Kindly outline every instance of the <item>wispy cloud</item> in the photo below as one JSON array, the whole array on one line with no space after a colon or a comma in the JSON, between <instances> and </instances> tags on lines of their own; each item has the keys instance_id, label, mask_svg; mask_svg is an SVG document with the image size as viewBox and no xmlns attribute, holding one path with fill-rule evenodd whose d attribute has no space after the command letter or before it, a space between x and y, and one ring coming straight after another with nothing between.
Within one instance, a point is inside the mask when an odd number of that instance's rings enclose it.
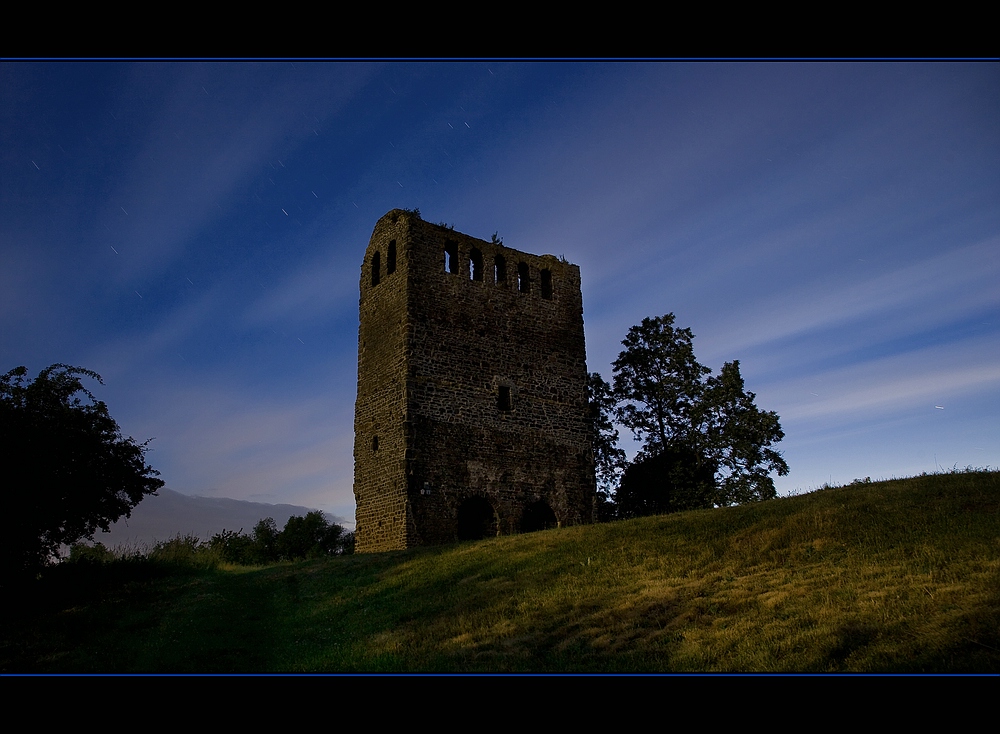
<instances>
[{"instance_id":1,"label":"wispy cloud","mask_svg":"<svg viewBox=\"0 0 1000 734\"><path fill-rule=\"evenodd\" d=\"M149 398L156 417L147 423L146 429L157 433L156 452L169 457L171 475L163 477L173 489L189 493L221 496L265 502L291 502L301 504L311 497L324 509L353 502L353 423L351 406L345 406L341 396L305 390L299 397L287 395L280 399L235 393L221 385L214 390L173 385Z\"/></svg>"},{"instance_id":2,"label":"wispy cloud","mask_svg":"<svg viewBox=\"0 0 1000 734\"><path fill-rule=\"evenodd\" d=\"M786 382L769 384L761 393L769 406L776 407L785 421L826 421L828 426L843 420L875 419L898 411L922 408L929 410L958 396L973 394L992 395L1000 388L1000 363L995 352L984 352L979 340L968 340L945 347L926 348L828 371L820 371Z\"/></svg>"},{"instance_id":3,"label":"wispy cloud","mask_svg":"<svg viewBox=\"0 0 1000 734\"><path fill-rule=\"evenodd\" d=\"M715 328L708 346L711 352L723 351L736 355L753 350L764 350L784 340L811 333L821 333L832 329L863 325L868 343L878 339L896 338L950 324L960 319L995 310L1000 306L1000 291L995 284L1000 281L1000 264L994 255L1000 248L1000 239L991 239L921 260L889 272L850 282L848 272L826 282L821 280L758 299L727 315L727 319ZM857 347L863 343L856 332L839 334L836 342L829 345L831 351Z\"/></svg>"},{"instance_id":4,"label":"wispy cloud","mask_svg":"<svg viewBox=\"0 0 1000 734\"><path fill-rule=\"evenodd\" d=\"M128 86L121 94L122 104L131 109L149 84L168 87L156 110L135 118L139 142L125 159L116 162L115 186L107 196L107 213L99 225L99 235L106 230L121 244L121 279L134 278L138 272L154 270L178 255L221 217L230 216L252 204L251 179L266 178L267 167L317 136L321 121L305 113L315 105L327 116L338 114L370 77L372 70L362 65L314 67L330 74L318 99L312 81L278 65L263 64L252 67L237 65L185 64L135 66Z\"/></svg>"},{"instance_id":5,"label":"wispy cloud","mask_svg":"<svg viewBox=\"0 0 1000 734\"><path fill-rule=\"evenodd\" d=\"M248 306L245 315L246 322L251 325L272 324L276 322L297 322L322 316L328 317L346 310L352 314L356 311L358 294L359 262L367 242L332 242L318 255L295 268Z\"/></svg>"}]
</instances>

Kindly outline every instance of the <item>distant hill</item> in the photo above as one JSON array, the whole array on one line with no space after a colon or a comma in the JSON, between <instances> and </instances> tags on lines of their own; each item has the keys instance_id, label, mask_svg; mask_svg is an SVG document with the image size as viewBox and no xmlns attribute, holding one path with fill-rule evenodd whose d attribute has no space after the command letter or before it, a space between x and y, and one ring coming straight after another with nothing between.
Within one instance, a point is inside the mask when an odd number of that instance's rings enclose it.
<instances>
[{"instance_id":1,"label":"distant hill","mask_svg":"<svg viewBox=\"0 0 1000 734\"><path fill-rule=\"evenodd\" d=\"M292 515L303 516L314 508L283 504L267 504L224 498L213 498L187 495L164 488L155 496L147 497L134 509L130 518L121 520L113 525L109 533L98 532L93 539L109 547L124 545L148 545L180 535L195 535L206 540L223 530L250 532L259 520L271 516L280 529ZM353 522L327 514L329 520L353 530Z\"/></svg>"}]
</instances>

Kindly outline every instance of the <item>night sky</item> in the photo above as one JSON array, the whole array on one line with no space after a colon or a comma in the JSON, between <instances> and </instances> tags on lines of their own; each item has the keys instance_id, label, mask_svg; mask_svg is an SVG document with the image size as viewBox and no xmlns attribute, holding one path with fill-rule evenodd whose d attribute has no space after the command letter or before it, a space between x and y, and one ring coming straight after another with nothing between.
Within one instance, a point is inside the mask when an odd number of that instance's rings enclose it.
<instances>
[{"instance_id":1,"label":"night sky","mask_svg":"<svg viewBox=\"0 0 1000 734\"><path fill-rule=\"evenodd\" d=\"M965 466L1000 466L1000 63L634 63L5 62L0 71L0 373L24 364L32 375L55 362L99 371L106 384L87 383L129 436L152 441L148 459L170 488L182 493L315 507L353 523L353 415L357 376L358 287L362 257L376 220L393 207L420 208L423 218L487 240L495 232L515 250L564 256L581 267L589 369L609 379L626 331L646 317L675 312L678 326L693 329L697 358L714 369L736 358L760 408L777 411L787 438L779 445L792 473L775 481L780 493Z\"/></svg>"}]
</instances>

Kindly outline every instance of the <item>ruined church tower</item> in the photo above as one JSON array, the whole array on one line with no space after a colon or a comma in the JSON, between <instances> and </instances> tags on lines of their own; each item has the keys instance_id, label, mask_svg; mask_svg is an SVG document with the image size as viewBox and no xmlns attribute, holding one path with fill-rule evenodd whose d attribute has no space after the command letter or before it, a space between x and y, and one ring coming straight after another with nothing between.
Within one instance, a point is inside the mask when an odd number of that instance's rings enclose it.
<instances>
[{"instance_id":1,"label":"ruined church tower","mask_svg":"<svg viewBox=\"0 0 1000 734\"><path fill-rule=\"evenodd\" d=\"M417 213L395 208L377 222L361 267L358 384L355 420L354 489L357 505L356 551L373 552L593 522L595 481L586 396L587 375L579 268L551 255L532 255L422 221Z\"/></svg>"}]
</instances>

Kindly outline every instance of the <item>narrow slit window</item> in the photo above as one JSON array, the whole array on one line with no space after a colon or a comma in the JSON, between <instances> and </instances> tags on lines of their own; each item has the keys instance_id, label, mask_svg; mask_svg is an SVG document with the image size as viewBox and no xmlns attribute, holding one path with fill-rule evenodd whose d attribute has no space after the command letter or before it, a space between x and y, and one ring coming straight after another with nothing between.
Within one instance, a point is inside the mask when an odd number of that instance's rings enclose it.
<instances>
[{"instance_id":1,"label":"narrow slit window","mask_svg":"<svg viewBox=\"0 0 1000 734\"><path fill-rule=\"evenodd\" d=\"M380 281L380 254L377 250L372 257L371 270L371 286L373 287L378 285Z\"/></svg>"},{"instance_id":2,"label":"narrow slit window","mask_svg":"<svg viewBox=\"0 0 1000 734\"><path fill-rule=\"evenodd\" d=\"M500 386L498 393L498 409L502 412L510 412L512 409L511 394L511 388L508 386Z\"/></svg>"},{"instance_id":3,"label":"narrow slit window","mask_svg":"<svg viewBox=\"0 0 1000 734\"><path fill-rule=\"evenodd\" d=\"M396 269L396 240L391 240L388 246L386 269L386 274L389 275L394 273Z\"/></svg>"},{"instance_id":4,"label":"narrow slit window","mask_svg":"<svg viewBox=\"0 0 1000 734\"><path fill-rule=\"evenodd\" d=\"M474 281L483 281L483 256L481 251L476 248L472 248L470 255L470 279Z\"/></svg>"},{"instance_id":5,"label":"narrow slit window","mask_svg":"<svg viewBox=\"0 0 1000 734\"><path fill-rule=\"evenodd\" d=\"M543 269L541 272L541 296L545 299L552 299L552 284L551 271L547 269Z\"/></svg>"},{"instance_id":6,"label":"narrow slit window","mask_svg":"<svg viewBox=\"0 0 1000 734\"><path fill-rule=\"evenodd\" d=\"M457 243L450 240L446 240L445 245L445 271L449 273L456 274L458 271L458 252Z\"/></svg>"},{"instance_id":7,"label":"narrow slit window","mask_svg":"<svg viewBox=\"0 0 1000 734\"><path fill-rule=\"evenodd\" d=\"M506 269L506 263L505 258L501 255L495 255L494 266L495 284L505 284L507 280Z\"/></svg>"},{"instance_id":8,"label":"narrow slit window","mask_svg":"<svg viewBox=\"0 0 1000 734\"><path fill-rule=\"evenodd\" d=\"M527 264L523 262L518 264L517 272L518 282L518 291L524 293L528 293L530 288L529 269Z\"/></svg>"}]
</instances>

